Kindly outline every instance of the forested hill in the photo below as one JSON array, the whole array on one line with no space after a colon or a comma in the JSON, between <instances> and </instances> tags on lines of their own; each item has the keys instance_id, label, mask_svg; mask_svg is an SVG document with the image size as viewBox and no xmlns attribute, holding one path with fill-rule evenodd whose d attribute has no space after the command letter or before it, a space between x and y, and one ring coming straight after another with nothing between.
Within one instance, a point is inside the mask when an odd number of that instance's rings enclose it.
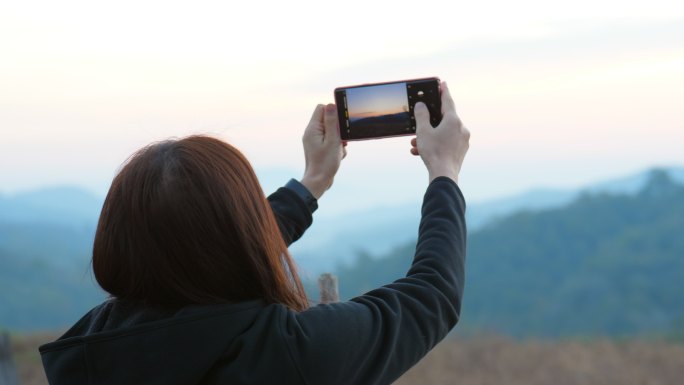
<instances>
[{"instance_id":1,"label":"forested hill","mask_svg":"<svg viewBox=\"0 0 684 385\"><path fill-rule=\"evenodd\" d=\"M625 335L671 335L684 333L684 186L674 183L664 171L653 171L648 182L640 192L630 195L585 194L563 208L536 212L522 212L497 221L476 232L469 234L466 287L460 327L461 332L492 331L520 336ZM348 298L378 285L387 283L404 274L411 260L415 246L412 241L382 258L360 257L353 267L343 268L339 274L342 296Z\"/></svg>"}]
</instances>

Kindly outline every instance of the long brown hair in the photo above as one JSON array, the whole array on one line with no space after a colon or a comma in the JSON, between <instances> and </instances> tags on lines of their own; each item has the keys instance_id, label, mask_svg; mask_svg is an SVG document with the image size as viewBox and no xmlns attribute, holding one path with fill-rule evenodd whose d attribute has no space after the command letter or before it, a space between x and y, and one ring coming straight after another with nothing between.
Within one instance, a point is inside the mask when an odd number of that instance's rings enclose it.
<instances>
[{"instance_id":1,"label":"long brown hair","mask_svg":"<svg viewBox=\"0 0 684 385\"><path fill-rule=\"evenodd\" d=\"M249 162L236 148L220 140L204 136L192 136L178 140L171 140L153 144L140 150L132 156L113 180L102 210L95 236L92 263L95 276L101 287L115 297L170 305L203 304L261 299L269 303L281 303L295 310L302 310L309 306L302 285L279 229L274 215Z\"/></svg>"}]
</instances>

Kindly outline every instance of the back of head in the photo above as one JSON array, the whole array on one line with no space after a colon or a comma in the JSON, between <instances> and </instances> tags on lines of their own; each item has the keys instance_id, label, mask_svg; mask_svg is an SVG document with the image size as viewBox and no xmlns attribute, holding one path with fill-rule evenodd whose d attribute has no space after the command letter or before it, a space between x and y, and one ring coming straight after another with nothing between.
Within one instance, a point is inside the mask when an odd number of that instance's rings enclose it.
<instances>
[{"instance_id":1,"label":"back of head","mask_svg":"<svg viewBox=\"0 0 684 385\"><path fill-rule=\"evenodd\" d=\"M138 300L166 305L203 304L261 299L269 303L282 303L295 310L302 310L308 306L305 295L269 204L248 161L237 149L220 140L203 136L193 136L178 140L171 140L150 145L132 156L113 181L102 210L96 233L93 251L93 267L96 279L102 288L117 298Z\"/></svg>"}]
</instances>

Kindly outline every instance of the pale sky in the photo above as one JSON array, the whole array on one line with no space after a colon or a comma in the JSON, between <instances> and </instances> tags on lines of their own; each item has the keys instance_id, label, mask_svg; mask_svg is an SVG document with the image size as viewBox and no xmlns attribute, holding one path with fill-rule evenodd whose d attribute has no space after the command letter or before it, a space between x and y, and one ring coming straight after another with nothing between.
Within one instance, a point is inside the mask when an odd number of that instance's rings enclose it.
<instances>
[{"instance_id":1,"label":"pale sky","mask_svg":"<svg viewBox=\"0 0 684 385\"><path fill-rule=\"evenodd\" d=\"M150 142L199 132L217 135L242 149L258 170L291 170L297 178L303 169L301 134L316 104L333 102L333 88L344 85L436 76L448 81L462 119L472 132L471 147L459 182L470 201L480 201L538 187L571 187L635 172L655 165L684 165L684 1L591 1L555 2L534 0L459 2L343 1L178 2L137 0L112 2L76 1L4 1L0 5L0 192L10 193L50 185L76 184L103 195L118 167L132 152ZM422 197L427 177L419 160L409 155L409 137L352 143L328 201L343 202L352 191L360 206L405 202Z\"/></svg>"}]
</instances>

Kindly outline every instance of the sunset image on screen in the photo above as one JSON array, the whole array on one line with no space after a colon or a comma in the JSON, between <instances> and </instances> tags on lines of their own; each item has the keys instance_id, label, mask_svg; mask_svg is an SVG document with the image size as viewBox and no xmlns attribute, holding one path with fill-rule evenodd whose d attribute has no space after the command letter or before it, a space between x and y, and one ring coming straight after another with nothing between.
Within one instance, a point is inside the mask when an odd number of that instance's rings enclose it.
<instances>
[{"instance_id":1,"label":"sunset image on screen","mask_svg":"<svg viewBox=\"0 0 684 385\"><path fill-rule=\"evenodd\" d=\"M361 87L348 89L346 94L350 125L352 130L361 131L368 134L390 134L394 133L401 134L411 127L406 87L406 83L391 84L367 87Z\"/></svg>"},{"instance_id":2,"label":"sunset image on screen","mask_svg":"<svg viewBox=\"0 0 684 385\"><path fill-rule=\"evenodd\" d=\"M350 121L354 122L360 119L408 112L408 102L405 83L394 83L396 84L381 85L377 86L352 88L347 91L347 98Z\"/></svg>"}]
</instances>

